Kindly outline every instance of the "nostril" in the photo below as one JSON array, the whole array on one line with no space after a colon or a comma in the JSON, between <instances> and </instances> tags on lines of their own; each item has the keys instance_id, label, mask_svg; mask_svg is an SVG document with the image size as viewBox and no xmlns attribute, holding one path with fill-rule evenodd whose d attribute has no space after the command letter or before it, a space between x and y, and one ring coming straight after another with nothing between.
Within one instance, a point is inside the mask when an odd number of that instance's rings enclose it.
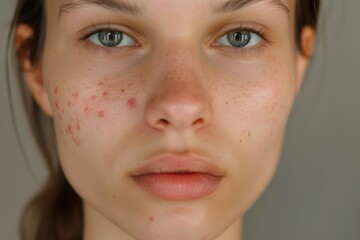
<instances>
[{"instance_id":1,"label":"nostril","mask_svg":"<svg viewBox=\"0 0 360 240\"><path fill-rule=\"evenodd\" d=\"M191 124L194 126L196 126L203 125L205 122L203 118L200 118L196 120Z\"/></svg>"},{"instance_id":2,"label":"nostril","mask_svg":"<svg viewBox=\"0 0 360 240\"><path fill-rule=\"evenodd\" d=\"M170 123L168 120L164 119L159 119L157 122L158 125L167 127L168 125L169 127Z\"/></svg>"}]
</instances>

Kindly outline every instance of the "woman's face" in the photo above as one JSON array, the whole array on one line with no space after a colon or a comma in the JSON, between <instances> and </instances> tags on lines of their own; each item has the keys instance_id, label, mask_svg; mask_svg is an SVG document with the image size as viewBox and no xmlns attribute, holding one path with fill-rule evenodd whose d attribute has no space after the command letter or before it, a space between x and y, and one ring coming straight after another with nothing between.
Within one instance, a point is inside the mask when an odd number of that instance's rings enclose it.
<instances>
[{"instance_id":1,"label":"woman's face","mask_svg":"<svg viewBox=\"0 0 360 240\"><path fill-rule=\"evenodd\" d=\"M42 108L54 119L61 164L68 180L84 201L86 224L94 221L110 235L115 233L140 239L213 239L219 236L231 225L239 224L241 217L260 195L272 177L279 158L286 122L301 81L299 71L298 54L294 37L295 0L257 0L253 1L201 0L104 1L88 0L59 0L46 2L47 20L47 32L40 77L45 86L45 97L39 101Z\"/></svg>"}]
</instances>

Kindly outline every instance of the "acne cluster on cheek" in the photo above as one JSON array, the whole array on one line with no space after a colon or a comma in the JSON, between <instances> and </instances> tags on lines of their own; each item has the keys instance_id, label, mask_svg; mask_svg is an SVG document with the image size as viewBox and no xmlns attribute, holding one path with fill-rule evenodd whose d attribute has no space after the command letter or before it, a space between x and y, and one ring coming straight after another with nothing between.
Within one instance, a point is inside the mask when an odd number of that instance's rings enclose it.
<instances>
[{"instance_id":1,"label":"acne cluster on cheek","mask_svg":"<svg viewBox=\"0 0 360 240\"><path fill-rule=\"evenodd\" d=\"M126 88L114 87L112 83L107 83L103 79L94 86L88 86L81 89L73 89L69 90L61 87L60 85L55 85L52 90L54 95L54 106L56 110L56 115L60 128L60 133L65 133L68 138L77 146L81 146L83 142L82 123L85 124L90 121L100 121L95 124L101 124L102 121L106 121L112 113L112 111L116 111L113 106L122 106L121 101L124 105L123 106L130 110L137 108L137 99L134 97L130 97L126 98Z\"/></svg>"}]
</instances>

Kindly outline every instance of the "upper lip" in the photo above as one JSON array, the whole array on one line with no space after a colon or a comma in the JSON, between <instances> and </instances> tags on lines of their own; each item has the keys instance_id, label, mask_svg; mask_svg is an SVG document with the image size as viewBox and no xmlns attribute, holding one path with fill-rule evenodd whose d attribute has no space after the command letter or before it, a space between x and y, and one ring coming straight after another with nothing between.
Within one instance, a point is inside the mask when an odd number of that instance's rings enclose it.
<instances>
[{"instance_id":1,"label":"upper lip","mask_svg":"<svg viewBox=\"0 0 360 240\"><path fill-rule=\"evenodd\" d=\"M131 172L130 176L134 177L143 175L147 174L174 173L202 173L220 177L224 176L224 172L217 166L206 158L205 157L193 154L164 154L150 160L150 161Z\"/></svg>"}]
</instances>

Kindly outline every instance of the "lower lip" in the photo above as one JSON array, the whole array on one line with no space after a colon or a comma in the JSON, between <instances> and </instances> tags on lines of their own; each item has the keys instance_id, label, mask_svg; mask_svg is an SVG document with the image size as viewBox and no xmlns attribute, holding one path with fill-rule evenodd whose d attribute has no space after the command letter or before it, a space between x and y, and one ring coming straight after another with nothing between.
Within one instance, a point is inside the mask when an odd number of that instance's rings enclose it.
<instances>
[{"instance_id":1,"label":"lower lip","mask_svg":"<svg viewBox=\"0 0 360 240\"><path fill-rule=\"evenodd\" d=\"M133 177L135 183L155 197L160 198L166 200L192 200L202 198L210 194L215 191L220 182L223 177L214 176L209 174L203 173L151 173Z\"/></svg>"}]
</instances>

